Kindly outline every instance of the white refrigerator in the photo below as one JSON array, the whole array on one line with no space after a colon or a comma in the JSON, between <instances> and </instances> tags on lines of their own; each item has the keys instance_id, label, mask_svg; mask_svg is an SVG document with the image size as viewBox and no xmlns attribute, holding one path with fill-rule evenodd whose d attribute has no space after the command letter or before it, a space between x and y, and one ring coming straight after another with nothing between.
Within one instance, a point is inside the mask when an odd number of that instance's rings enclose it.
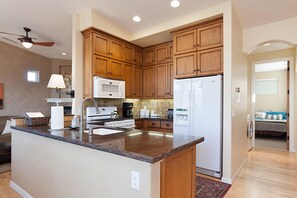
<instances>
[{"instance_id":1,"label":"white refrigerator","mask_svg":"<svg viewBox=\"0 0 297 198\"><path fill-rule=\"evenodd\" d=\"M222 86L223 78L220 74L216 76L202 77L197 78L174 80L174 133L188 135L204 137L204 141L196 146L196 170L197 172L221 178L222 174L222 99Z\"/></svg>"}]
</instances>

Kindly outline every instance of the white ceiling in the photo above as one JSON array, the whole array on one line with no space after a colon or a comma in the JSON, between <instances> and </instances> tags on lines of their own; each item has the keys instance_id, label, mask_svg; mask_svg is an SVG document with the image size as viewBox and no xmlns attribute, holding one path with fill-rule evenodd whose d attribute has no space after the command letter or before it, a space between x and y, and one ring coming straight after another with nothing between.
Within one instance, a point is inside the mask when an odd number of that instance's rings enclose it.
<instances>
[{"instance_id":1,"label":"white ceiling","mask_svg":"<svg viewBox=\"0 0 297 198\"><path fill-rule=\"evenodd\" d=\"M53 47L49 47L34 46L27 50L52 58L71 59L71 38L72 14L90 8L92 8L104 16L108 18L123 29L133 34L149 28L157 27L159 24L184 17L193 13L227 1L228 0L180 0L181 4L180 8L174 8L170 7L170 0L151 0L149 1L143 0L52 0L2 0L0 10L0 31L9 32L19 34L24 34L23 27L28 27L32 29L30 36L37 38L37 41L53 41L56 43ZM297 0L232 0L236 11L243 28L247 28L265 24L293 17L297 17ZM15 36L4 35L0 34L0 41L6 42L10 44L22 47L20 43ZM153 37L149 39L144 37L143 41L136 41L146 46L153 43ZM142 19L141 23L136 23L131 20L134 15L139 15ZM66 56L61 55L62 52L67 52ZM10 41L2 38L3 37L12 40Z\"/></svg>"}]
</instances>

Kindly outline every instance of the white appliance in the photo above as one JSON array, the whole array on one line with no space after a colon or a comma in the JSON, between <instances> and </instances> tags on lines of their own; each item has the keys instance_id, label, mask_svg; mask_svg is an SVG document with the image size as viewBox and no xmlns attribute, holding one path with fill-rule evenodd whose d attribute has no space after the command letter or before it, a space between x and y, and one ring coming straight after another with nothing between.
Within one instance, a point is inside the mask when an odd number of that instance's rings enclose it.
<instances>
[{"instance_id":1,"label":"white appliance","mask_svg":"<svg viewBox=\"0 0 297 198\"><path fill-rule=\"evenodd\" d=\"M94 98L125 98L125 81L118 80L114 80L102 78L97 76L94 76L94 81L93 92Z\"/></svg>"},{"instance_id":2,"label":"white appliance","mask_svg":"<svg viewBox=\"0 0 297 198\"><path fill-rule=\"evenodd\" d=\"M188 135L204 137L204 141L196 146L196 171L205 174L220 178L222 175L222 82L223 78L219 75L215 76L188 79L174 80L174 133Z\"/></svg>"},{"instance_id":3,"label":"white appliance","mask_svg":"<svg viewBox=\"0 0 297 198\"><path fill-rule=\"evenodd\" d=\"M101 120L105 123L103 125L106 127L110 127L115 128L113 127L126 128L134 128L135 126L135 120L130 118L112 118L115 112L116 114L117 110L117 107L98 107L99 109L99 113L96 112L96 107L87 107L86 109L86 113L87 123L95 123Z\"/></svg>"}]
</instances>

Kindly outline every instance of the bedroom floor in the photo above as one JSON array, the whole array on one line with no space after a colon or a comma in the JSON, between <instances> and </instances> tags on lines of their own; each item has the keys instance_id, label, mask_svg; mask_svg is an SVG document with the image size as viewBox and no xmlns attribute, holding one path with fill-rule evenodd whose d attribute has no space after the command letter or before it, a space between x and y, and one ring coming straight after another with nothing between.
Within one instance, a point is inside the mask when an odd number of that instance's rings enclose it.
<instances>
[{"instance_id":1,"label":"bedroom floor","mask_svg":"<svg viewBox=\"0 0 297 198\"><path fill-rule=\"evenodd\" d=\"M287 146L286 137L275 137L271 136L267 137L263 136L256 136L255 143L255 147L260 148L270 148L283 150L287 150Z\"/></svg>"}]
</instances>

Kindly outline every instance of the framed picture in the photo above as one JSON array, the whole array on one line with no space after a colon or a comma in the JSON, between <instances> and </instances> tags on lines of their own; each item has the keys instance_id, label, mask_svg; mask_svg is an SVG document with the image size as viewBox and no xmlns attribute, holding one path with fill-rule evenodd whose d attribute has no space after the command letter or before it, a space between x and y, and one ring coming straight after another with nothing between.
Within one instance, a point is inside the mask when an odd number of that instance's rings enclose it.
<instances>
[{"instance_id":1,"label":"framed picture","mask_svg":"<svg viewBox=\"0 0 297 198\"><path fill-rule=\"evenodd\" d=\"M0 83L0 109L3 109L3 107L4 101L3 103L4 97L4 88L3 83Z\"/></svg>"}]
</instances>

